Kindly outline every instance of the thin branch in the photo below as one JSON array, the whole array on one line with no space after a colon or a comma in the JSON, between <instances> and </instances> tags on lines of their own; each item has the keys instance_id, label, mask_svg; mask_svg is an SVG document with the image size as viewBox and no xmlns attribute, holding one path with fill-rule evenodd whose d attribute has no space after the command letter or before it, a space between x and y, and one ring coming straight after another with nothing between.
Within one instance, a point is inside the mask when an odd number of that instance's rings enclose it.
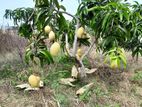
<instances>
[{"instance_id":1,"label":"thin branch","mask_svg":"<svg viewBox=\"0 0 142 107\"><path fill-rule=\"evenodd\" d=\"M76 32L79 27L79 20L77 20L77 24L76 27L74 40L73 45L73 56L75 56L77 49L77 37Z\"/></svg>"},{"instance_id":2,"label":"thin branch","mask_svg":"<svg viewBox=\"0 0 142 107\"><path fill-rule=\"evenodd\" d=\"M75 16L65 11L54 10L58 13L62 13L67 15L77 20L79 19Z\"/></svg>"},{"instance_id":3,"label":"thin branch","mask_svg":"<svg viewBox=\"0 0 142 107\"><path fill-rule=\"evenodd\" d=\"M76 20L77 20L76 30L75 30L76 32L79 27L79 19L75 16L65 11L54 10L58 13L61 13L66 14L72 17ZM72 56L74 56L74 58L77 50L77 35L75 33L75 36L73 44L73 51Z\"/></svg>"},{"instance_id":4,"label":"thin branch","mask_svg":"<svg viewBox=\"0 0 142 107\"><path fill-rule=\"evenodd\" d=\"M91 50L96 42L96 40L94 40L94 41L90 46L86 52L82 55L81 60L83 60L83 59Z\"/></svg>"},{"instance_id":5,"label":"thin branch","mask_svg":"<svg viewBox=\"0 0 142 107\"><path fill-rule=\"evenodd\" d=\"M65 39L66 47L67 55L68 53L71 57L72 55L72 53L70 53L68 40L68 36L69 35L65 34Z\"/></svg>"},{"instance_id":6,"label":"thin branch","mask_svg":"<svg viewBox=\"0 0 142 107\"><path fill-rule=\"evenodd\" d=\"M34 9L31 15L28 19L28 23L30 21L34 14L35 10L36 9Z\"/></svg>"},{"instance_id":7,"label":"thin branch","mask_svg":"<svg viewBox=\"0 0 142 107\"><path fill-rule=\"evenodd\" d=\"M80 75L82 79L87 76L85 71L85 67L82 60L79 60L79 61L81 65L80 70L81 71L80 74L82 75Z\"/></svg>"}]
</instances>

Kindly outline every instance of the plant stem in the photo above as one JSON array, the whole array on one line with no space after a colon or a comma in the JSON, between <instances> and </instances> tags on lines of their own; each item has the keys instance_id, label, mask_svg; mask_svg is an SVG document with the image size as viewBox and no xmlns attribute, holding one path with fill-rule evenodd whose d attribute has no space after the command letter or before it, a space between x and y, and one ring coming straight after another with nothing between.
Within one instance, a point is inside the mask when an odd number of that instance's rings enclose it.
<instances>
[{"instance_id":1,"label":"plant stem","mask_svg":"<svg viewBox=\"0 0 142 107\"><path fill-rule=\"evenodd\" d=\"M54 10L58 13L62 13L67 15L75 19L76 20L77 20L79 19L75 16L65 11Z\"/></svg>"},{"instance_id":2,"label":"plant stem","mask_svg":"<svg viewBox=\"0 0 142 107\"><path fill-rule=\"evenodd\" d=\"M28 19L28 23L30 21L34 14L36 9L34 9L31 15Z\"/></svg>"},{"instance_id":3,"label":"plant stem","mask_svg":"<svg viewBox=\"0 0 142 107\"><path fill-rule=\"evenodd\" d=\"M65 34L65 38L66 48L67 54L70 54L68 55L72 56L72 54L69 49L68 36L69 35Z\"/></svg>"},{"instance_id":4,"label":"plant stem","mask_svg":"<svg viewBox=\"0 0 142 107\"><path fill-rule=\"evenodd\" d=\"M85 53L82 55L81 60L83 60L83 59L90 51L93 47L96 42L96 40L93 41L93 42Z\"/></svg>"},{"instance_id":5,"label":"plant stem","mask_svg":"<svg viewBox=\"0 0 142 107\"><path fill-rule=\"evenodd\" d=\"M77 49L77 36L75 32L75 35L73 45L73 55L75 58L75 56ZM77 23L75 31L76 32L79 27L79 20L77 20Z\"/></svg>"}]
</instances>

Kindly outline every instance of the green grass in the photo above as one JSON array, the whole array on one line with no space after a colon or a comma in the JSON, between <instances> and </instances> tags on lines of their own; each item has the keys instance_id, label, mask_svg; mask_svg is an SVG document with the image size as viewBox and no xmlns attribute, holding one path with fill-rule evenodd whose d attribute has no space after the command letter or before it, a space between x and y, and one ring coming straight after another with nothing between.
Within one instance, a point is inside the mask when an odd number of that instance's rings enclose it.
<instances>
[{"instance_id":1,"label":"green grass","mask_svg":"<svg viewBox=\"0 0 142 107\"><path fill-rule=\"evenodd\" d=\"M16 72L12 70L12 69L8 64L6 67L5 65L1 71L0 69L0 79L11 78L15 77L16 73Z\"/></svg>"},{"instance_id":2,"label":"green grass","mask_svg":"<svg viewBox=\"0 0 142 107\"><path fill-rule=\"evenodd\" d=\"M87 82L77 81L73 83L75 86L76 87L72 87L60 84L59 81L62 78L66 78L71 77L71 71L72 67L75 63L74 59L70 59L69 57L64 56L60 56L55 63L44 68L43 69L43 75L42 80L44 81L45 85L45 89L48 88L48 89L53 91L55 93L51 96L54 97L56 101L58 101L61 107L71 107L75 105L76 101L76 100L80 102L90 106L91 107L100 107L121 107L121 101L119 105L117 101L114 101L112 104L110 97L111 99L111 94L117 91L113 90L119 88L113 85L108 87L104 82L99 80L95 75L88 76L87 80L93 82L94 82L94 87L90 90L86 91L85 93L80 96L77 97L76 95L76 91L83 86L87 84ZM0 81L10 79L11 85L15 86L14 87L18 84L25 83L27 83L28 78L31 73L32 75L33 69L32 67L28 68L23 69L25 70L19 70L21 69L14 70L11 66L7 65L0 71ZM132 76L131 81L135 81L137 84L139 81L139 84L142 83L142 71L137 71L133 77ZM14 88L17 95L19 94L26 95L26 97L29 97L32 93L21 93L23 92L15 89L17 88ZM86 57L83 61L84 64L89 68L90 68L90 66L89 62ZM20 66L21 65L17 66L20 67ZM103 100L106 99L108 100ZM111 102L107 102L108 101L109 101Z\"/></svg>"},{"instance_id":3,"label":"green grass","mask_svg":"<svg viewBox=\"0 0 142 107\"><path fill-rule=\"evenodd\" d=\"M130 79L131 81L141 86L142 86L142 71L139 71L135 72L134 76Z\"/></svg>"}]
</instances>

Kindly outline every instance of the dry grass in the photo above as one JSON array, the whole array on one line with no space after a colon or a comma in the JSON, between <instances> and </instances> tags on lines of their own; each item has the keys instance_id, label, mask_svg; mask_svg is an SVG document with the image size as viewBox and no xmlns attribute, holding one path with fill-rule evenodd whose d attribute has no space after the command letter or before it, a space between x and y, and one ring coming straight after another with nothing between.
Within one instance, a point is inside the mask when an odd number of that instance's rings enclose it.
<instances>
[{"instance_id":1,"label":"dry grass","mask_svg":"<svg viewBox=\"0 0 142 107\"><path fill-rule=\"evenodd\" d=\"M131 83L131 78L135 75L135 71L142 70L141 67L142 60L141 59L139 60L136 65L135 61L130 63L128 63L128 67L126 71L122 72L116 73L111 69L108 67L99 64L97 65L98 69L94 75L89 76L89 77L86 81L86 82L90 82L95 81L95 85L91 93L88 97L84 97L82 101L80 98L76 97L75 93L78 88L84 85L84 84L77 83L75 88L73 88L66 86L61 85L58 83L58 79L65 76L65 75L62 74L66 72L62 70L67 70L67 68L63 66L61 68L61 66L57 64L53 70L53 66L49 67L48 66L48 71L46 70L44 71L45 75L45 79L46 87L40 90L41 91L30 92L26 92L20 91L14 88L13 84L11 84L11 81L15 81L14 77L4 80L0 82L0 96L1 94L0 100L0 104L4 107L141 107L142 102L142 98L141 94L142 90L142 87L132 82ZM132 60L128 53L127 52L128 58L128 60ZM25 75L30 75L23 72L21 76L22 78L24 74ZM94 62L100 63L97 58ZM18 80L19 82L17 83L23 83ZM62 71L61 73L59 72Z\"/></svg>"},{"instance_id":2,"label":"dry grass","mask_svg":"<svg viewBox=\"0 0 142 107\"><path fill-rule=\"evenodd\" d=\"M14 60L17 60L18 61L22 59L24 50L27 43L27 40L21 37L20 37L15 33L13 33L8 30L7 30L4 32L1 28L0 31L0 63L5 63L10 62Z\"/></svg>"},{"instance_id":3,"label":"dry grass","mask_svg":"<svg viewBox=\"0 0 142 107\"><path fill-rule=\"evenodd\" d=\"M89 76L86 80L87 83L93 81L95 84L89 95L84 96L80 98L75 95L76 90L77 90L86 83L77 82L75 88L70 87L59 84L58 79L69 76L71 67L73 62L63 59L59 61L60 62L53 65L46 66L44 70L45 77L43 80L46 86L42 89L38 91L30 92L24 92L15 88L15 85L26 82L28 77L30 74L30 68L25 68L23 70L18 66L19 69L16 70L12 68L3 68L3 70L1 66L0 73L0 107L142 107L142 85L138 85L141 83L142 79L140 80L136 77L136 81L132 81L132 78L135 76L136 72L142 71L142 56L137 63L131 56L130 53L126 53L128 65L126 70L123 71L119 70L112 70L107 66L102 63L104 58L103 58L102 54L98 53L94 53L93 49L88 58L90 62L85 62L87 66L92 67L97 67L98 69L94 74ZM19 53L23 54L23 50L26 44L26 40L17 36L12 35L8 33L2 33L1 31L0 36L1 37L0 44L0 62L5 62L6 63L10 61L13 63L20 59ZM4 70L8 70L5 73Z\"/></svg>"}]
</instances>

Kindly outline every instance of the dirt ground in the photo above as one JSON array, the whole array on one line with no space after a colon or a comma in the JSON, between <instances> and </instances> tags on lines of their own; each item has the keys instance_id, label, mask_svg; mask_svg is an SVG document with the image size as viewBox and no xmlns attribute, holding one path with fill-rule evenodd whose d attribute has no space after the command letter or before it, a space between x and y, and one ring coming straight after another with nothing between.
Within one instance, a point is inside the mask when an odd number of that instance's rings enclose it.
<instances>
[{"instance_id":1,"label":"dirt ground","mask_svg":"<svg viewBox=\"0 0 142 107\"><path fill-rule=\"evenodd\" d=\"M126 70L113 70L108 67L103 65L102 62L103 59L100 54L96 54L96 55L91 57L89 61L92 66L98 68L98 70L92 75L87 77L87 82L95 81L95 85L92 92L88 95L87 93L87 97L83 97L83 101L75 95L76 90L81 86L78 86L74 88L67 86L60 85L57 83L53 81L49 86L47 85L43 88L38 91L24 92L23 90L19 90L15 88L15 85L24 82L17 79L18 77L10 76L10 78L4 76L4 77L0 79L0 107L142 107L142 58L141 58L137 61L131 58L130 53L127 53L127 59L128 65ZM11 74L9 75L13 75L15 74Z\"/></svg>"}]
</instances>

